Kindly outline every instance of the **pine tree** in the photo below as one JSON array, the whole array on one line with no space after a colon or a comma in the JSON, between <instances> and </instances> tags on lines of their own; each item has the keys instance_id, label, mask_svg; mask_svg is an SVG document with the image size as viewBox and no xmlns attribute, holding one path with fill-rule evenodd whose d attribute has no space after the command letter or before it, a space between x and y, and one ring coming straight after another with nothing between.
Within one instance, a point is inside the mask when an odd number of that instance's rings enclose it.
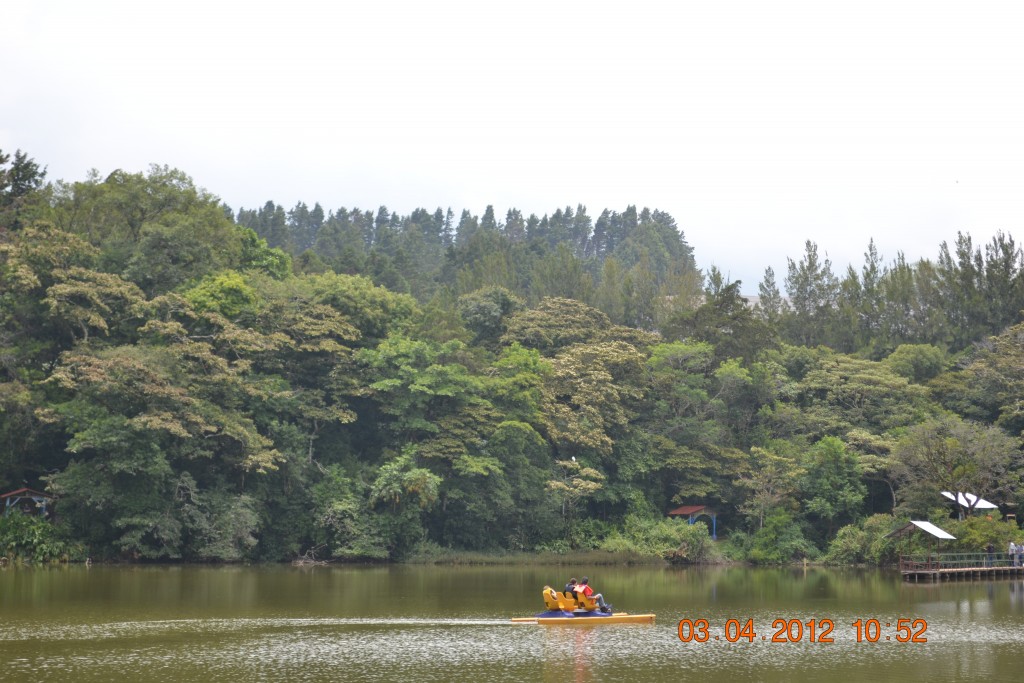
<instances>
[{"instance_id":1,"label":"pine tree","mask_svg":"<svg viewBox=\"0 0 1024 683\"><path fill-rule=\"evenodd\" d=\"M498 227L495 216L493 205L488 205L480 221L480 229L490 231L498 231Z\"/></svg>"},{"instance_id":2,"label":"pine tree","mask_svg":"<svg viewBox=\"0 0 1024 683\"><path fill-rule=\"evenodd\" d=\"M464 209L455 233L455 244L460 245L466 244L480 228L479 219L472 215L468 210Z\"/></svg>"},{"instance_id":3,"label":"pine tree","mask_svg":"<svg viewBox=\"0 0 1024 683\"><path fill-rule=\"evenodd\" d=\"M826 331L829 327L829 320L834 314L838 290L838 281L832 272L829 258L820 261L816 244L809 240L805 241L805 254L799 263L788 258L788 274L785 281L785 285L792 309L792 313L789 317L789 337L795 343L807 346L813 346L826 343Z\"/></svg>"},{"instance_id":4,"label":"pine tree","mask_svg":"<svg viewBox=\"0 0 1024 683\"><path fill-rule=\"evenodd\" d=\"M523 242L526 238L526 224L521 213L518 209L509 209L507 213L504 228L504 234L511 242Z\"/></svg>"},{"instance_id":5,"label":"pine tree","mask_svg":"<svg viewBox=\"0 0 1024 683\"><path fill-rule=\"evenodd\" d=\"M764 321L773 327L777 325L787 305L780 293L773 268L767 266L762 280L758 287L759 293L759 299L754 308L756 314Z\"/></svg>"},{"instance_id":6,"label":"pine tree","mask_svg":"<svg viewBox=\"0 0 1024 683\"><path fill-rule=\"evenodd\" d=\"M442 234L443 244L447 247L453 245L455 240L454 222L454 214L450 206L445 213Z\"/></svg>"},{"instance_id":7,"label":"pine tree","mask_svg":"<svg viewBox=\"0 0 1024 683\"><path fill-rule=\"evenodd\" d=\"M590 250L590 241L593 228L591 219L586 212L586 206L579 204L569 227L569 239L575 254L581 258L587 257Z\"/></svg>"},{"instance_id":8,"label":"pine tree","mask_svg":"<svg viewBox=\"0 0 1024 683\"><path fill-rule=\"evenodd\" d=\"M609 232L611 221L611 214L608 209L604 209L599 217L594 226L591 239L588 245L588 251L587 256L595 258L599 260L603 260L607 253L609 236Z\"/></svg>"}]
</instances>

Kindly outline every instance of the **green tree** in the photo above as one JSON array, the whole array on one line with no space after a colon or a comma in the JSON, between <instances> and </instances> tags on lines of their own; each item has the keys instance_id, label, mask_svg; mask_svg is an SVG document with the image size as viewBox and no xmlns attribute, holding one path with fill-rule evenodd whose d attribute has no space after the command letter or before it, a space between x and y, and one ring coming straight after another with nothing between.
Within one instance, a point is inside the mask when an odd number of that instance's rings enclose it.
<instances>
[{"instance_id":1,"label":"green tree","mask_svg":"<svg viewBox=\"0 0 1024 683\"><path fill-rule=\"evenodd\" d=\"M593 287L591 276L585 269L582 263L565 244L559 244L554 251L538 261L534 266L531 278L531 292L533 300L539 301L544 298L553 297L589 301L592 295Z\"/></svg>"},{"instance_id":2,"label":"green tree","mask_svg":"<svg viewBox=\"0 0 1024 683\"><path fill-rule=\"evenodd\" d=\"M799 479L806 473L794 459L754 446L750 451L750 458L744 470L735 483L739 488L748 492L744 501L738 510L752 520L757 520L757 529L763 529L766 517L776 512L782 512L795 509L795 494L798 488Z\"/></svg>"},{"instance_id":3,"label":"green tree","mask_svg":"<svg viewBox=\"0 0 1024 683\"><path fill-rule=\"evenodd\" d=\"M966 421L953 415L925 422L909 429L893 451L897 478L902 485L899 493L902 504L913 511L926 512L940 502L939 492L967 493L997 502L1008 498L1016 491L1021 479L1021 456L1019 439L1009 436L999 428ZM974 504L960 512L970 516Z\"/></svg>"},{"instance_id":4,"label":"green tree","mask_svg":"<svg viewBox=\"0 0 1024 683\"><path fill-rule=\"evenodd\" d=\"M236 319L243 311L256 309L257 295L255 289L248 285L240 274L232 271L226 271L214 276L208 277L185 293L185 297L197 312L213 311L229 319Z\"/></svg>"},{"instance_id":5,"label":"green tree","mask_svg":"<svg viewBox=\"0 0 1024 683\"><path fill-rule=\"evenodd\" d=\"M1024 261L1024 253L1016 244L1013 237L998 231L989 243L985 245L984 272L984 284L985 300L988 306L988 315L987 326L990 333L1000 333L1008 326L1021 322L1024 311L1024 270L1021 265Z\"/></svg>"},{"instance_id":6,"label":"green tree","mask_svg":"<svg viewBox=\"0 0 1024 683\"><path fill-rule=\"evenodd\" d=\"M309 276L308 283L312 297L317 303L332 307L359 331L359 346L370 347L393 333L404 331L411 326L419 311L414 299L407 295L392 292L383 287L374 285L372 281L364 277L327 273Z\"/></svg>"},{"instance_id":7,"label":"green tree","mask_svg":"<svg viewBox=\"0 0 1024 683\"><path fill-rule=\"evenodd\" d=\"M717 411L723 408L714 379L715 363L713 346L705 342L694 343L672 342L654 347L647 362L648 384L651 389L653 429L676 442L702 451L725 440L721 430L721 423L715 419Z\"/></svg>"},{"instance_id":8,"label":"green tree","mask_svg":"<svg viewBox=\"0 0 1024 683\"><path fill-rule=\"evenodd\" d=\"M331 303L330 295L319 288L326 283L323 278L313 277L278 281L266 278L256 281L259 287L254 294L262 305L256 310L245 310L245 290L237 291L234 281L220 289L218 303L221 311L227 306L243 308L238 321L249 330L259 330L262 336L255 340L258 344L248 355L248 359L269 385L282 380L290 390L277 396L277 419L287 415L289 425L301 428L305 459L313 462L317 444L325 430L352 422L357 418L346 400L351 389L349 377L353 364L352 347L361 340L360 332L345 313ZM233 339L245 337L247 332L238 332ZM222 351L230 354L230 346Z\"/></svg>"},{"instance_id":9,"label":"green tree","mask_svg":"<svg viewBox=\"0 0 1024 683\"><path fill-rule=\"evenodd\" d=\"M81 236L91 244L101 249L100 270L119 274L138 285L150 295L163 293L222 268L234 268L242 265L243 235L225 214L218 198L196 187L190 177L176 169L153 165L146 174L115 171L102 181L96 173L86 181L70 184L58 183L54 188L47 217L61 229Z\"/></svg>"},{"instance_id":10,"label":"green tree","mask_svg":"<svg viewBox=\"0 0 1024 683\"><path fill-rule=\"evenodd\" d=\"M625 277L618 261L612 257L607 257L603 263L599 283L594 294L594 306L608 316L611 322L624 325L626 309Z\"/></svg>"},{"instance_id":11,"label":"green tree","mask_svg":"<svg viewBox=\"0 0 1024 683\"><path fill-rule=\"evenodd\" d=\"M971 420L983 423L994 423L1012 434L1024 434L1024 348L1024 324L1019 324L975 347L960 360L958 368L937 377L931 381L930 386L944 406Z\"/></svg>"},{"instance_id":12,"label":"green tree","mask_svg":"<svg viewBox=\"0 0 1024 683\"><path fill-rule=\"evenodd\" d=\"M239 270L261 272L277 279L283 279L291 274L292 265L291 258L282 250L269 247L266 241L258 236L252 229L236 226L241 244L241 252L239 264Z\"/></svg>"},{"instance_id":13,"label":"green tree","mask_svg":"<svg viewBox=\"0 0 1024 683\"><path fill-rule=\"evenodd\" d=\"M18 230L26 224L25 216L32 213L32 203L40 201L39 192L43 186L46 174L46 167L42 168L24 152L19 149L15 153L12 161L11 156L0 150L0 234L7 230Z\"/></svg>"},{"instance_id":14,"label":"green tree","mask_svg":"<svg viewBox=\"0 0 1024 683\"><path fill-rule=\"evenodd\" d=\"M503 287L493 287L476 291L458 298L458 309L468 329L474 333L473 343L488 346L496 346L505 330L505 318L523 307L523 301Z\"/></svg>"},{"instance_id":15,"label":"green tree","mask_svg":"<svg viewBox=\"0 0 1024 683\"><path fill-rule=\"evenodd\" d=\"M502 343L509 344L517 342L528 348L535 348L545 355L552 355L566 346L600 339L611 326L611 322L604 313L575 300L562 298L549 298L541 301L535 308L517 312L508 318L507 330L502 337Z\"/></svg>"},{"instance_id":16,"label":"green tree","mask_svg":"<svg viewBox=\"0 0 1024 683\"><path fill-rule=\"evenodd\" d=\"M624 288L626 295L625 321L627 325L645 330L654 330L658 309L657 298L659 290L659 286L656 272L651 267L651 261L645 251L638 257L637 261L628 272L624 282Z\"/></svg>"},{"instance_id":17,"label":"green tree","mask_svg":"<svg viewBox=\"0 0 1024 683\"><path fill-rule=\"evenodd\" d=\"M748 552L747 559L755 564L782 564L805 558L815 558L819 553L812 543L806 539L800 526L789 511L778 510L766 518L764 526L753 535Z\"/></svg>"},{"instance_id":18,"label":"green tree","mask_svg":"<svg viewBox=\"0 0 1024 683\"><path fill-rule=\"evenodd\" d=\"M897 374L915 383L924 383L939 375L945 367L946 361L946 355L941 348L930 345L901 344L885 359L884 363Z\"/></svg>"},{"instance_id":19,"label":"green tree","mask_svg":"<svg viewBox=\"0 0 1024 683\"><path fill-rule=\"evenodd\" d=\"M504 234L511 242L523 242L526 238L526 224L521 212L517 209L509 209L507 213L503 229Z\"/></svg>"},{"instance_id":20,"label":"green tree","mask_svg":"<svg viewBox=\"0 0 1024 683\"><path fill-rule=\"evenodd\" d=\"M892 454L897 438L891 434L877 435L863 429L854 429L847 433L844 440L847 445L858 456L858 465L865 481L869 484L876 483L884 484L887 495L885 510L890 512L898 506L896 491L897 483L895 474L896 462Z\"/></svg>"},{"instance_id":21,"label":"green tree","mask_svg":"<svg viewBox=\"0 0 1024 683\"><path fill-rule=\"evenodd\" d=\"M616 341L590 344L579 344L564 350L551 359L551 372L545 379L543 399L543 414L548 438L563 457L574 453L599 458L611 456L616 437L622 433L636 415L639 400L642 396L642 379L643 357L631 344Z\"/></svg>"},{"instance_id":22,"label":"green tree","mask_svg":"<svg viewBox=\"0 0 1024 683\"><path fill-rule=\"evenodd\" d=\"M401 443L416 443L435 438L442 442L454 435L445 433L439 421L449 416L453 411L486 401L481 396L483 387L479 379L457 360L465 345L455 341L442 344L413 340L403 336L391 336L372 349L364 349L358 352L357 359L365 369L368 378L373 380L367 386L383 415L388 417L387 427Z\"/></svg>"},{"instance_id":23,"label":"green tree","mask_svg":"<svg viewBox=\"0 0 1024 683\"><path fill-rule=\"evenodd\" d=\"M388 544L394 539L386 539L382 529L385 525L376 523L374 505L370 504L370 494L349 477L340 465L329 465L323 471L324 476L311 487L312 502L315 508L317 532L314 539L315 545L305 551L315 555L317 548L326 547L329 556L345 560L386 560L389 556ZM393 462L384 481L379 481L381 488L376 489L378 493L383 493L383 486L392 485L387 480L393 472ZM404 496L406 491L401 491L400 496Z\"/></svg>"},{"instance_id":24,"label":"green tree","mask_svg":"<svg viewBox=\"0 0 1024 683\"><path fill-rule=\"evenodd\" d=\"M937 407L929 399L927 389L896 374L885 364L833 353L827 349L809 350L796 347L785 347L775 361L786 367L786 374L778 381L791 381L780 393L780 399L764 416L776 436L784 438L799 435L816 441L824 436L842 436L854 428L862 428L878 434L916 424L937 412Z\"/></svg>"},{"instance_id":25,"label":"green tree","mask_svg":"<svg viewBox=\"0 0 1024 683\"><path fill-rule=\"evenodd\" d=\"M670 270L660 287L654 304L655 320L659 329L664 330L674 318L693 312L705 302L705 295L702 289L703 278L699 270L681 265Z\"/></svg>"},{"instance_id":26,"label":"green tree","mask_svg":"<svg viewBox=\"0 0 1024 683\"><path fill-rule=\"evenodd\" d=\"M787 319L788 338L794 342L807 346L812 346L828 342L826 332L829 327L829 321L835 306L838 293L838 281L831 270L831 262L826 258L822 261L818 255L817 245L809 240L805 244L805 254L799 262L788 259L788 274L785 280L785 286L791 308L791 312Z\"/></svg>"},{"instance_id":27,"label":"green tree","mask_svg":"<svg viewBox=\"0 0 1024 683\"><path fill-rule=\"evenodd\" d=\"M629 207L616 222L608 237L608 251L627 267L631 268L642 260L646 261L645 268L651 272L655 291L669 274L674 268L696 270L692 249L686 241L674 218L664 211L644 209L637 215L635 207Z\"/></svg>"},{"instance_id":28,"label":"green tree","mask_svg":"<svg viewBox=\"0 0 1024 683\"><path fill-rule=\"evenodd\" d=\"M0 324L4 331L6 354L11 360L7 364L36 370L31 372L37 377L39 368L53 364L61 351L69 348L76 339L87 339L92 332L107 334L112 330L127 334L124 324L133 317L133 306L143 298L139 289L117 277L95 270L101 254L78 237L56 229L51 224L42 223L25 227L8 243L0 243Z\"/></svg>"},{"instance_id":29,"label":"green tree","mask_svg":"<svg viewBox=\"0 0 1024 683\"><path fill-rule=\"evenodd\" d=\"M560 460L555 463L562 469L562 476L556 479L552 479L547 482L547 488L561 498L562 504L562 514L565 531L566 539L572 548L578 547L579 539L577 535L577 509L582 501L592 496L603 487L604 475L596 469L584 466L573 460Z\"/></svg>"},{"instance_id":30,"label":"green tree","mask_svg":"<svg viewBox=\"0 0 1024 683\"><path fill-rule=\"evenodd\" d=\"M755 314L767 324L776 329L780 320L788 305L782 297L777 285L774 270L769 266L765 271L762 281L758 285L759 296L757 303L754 307Z\"/></svg>"},{"instance_id":31,"label":"green tree","mask_svg":"<svg viewBox=\"0 0 1024 683\"><path fill-rule=\"evenodd\" d=\"M442 479L427 469L418 466L415 446L406 446L401 454L382 465L370 489L370 504L382 510L382 516L378 523L384 537L384 542L391 558L399 559L411 550L415 543L423 539L422 515L437 503Z\"/></svg>"},{"instance_id":32,"label":"green tree","mask_svg":"<svg viewBox=\"0 0 1024 683\"><path fill-rule=\"evenodd\" d=\"M987 326L987 305L984 287L984 269L981 252L973 247L970 234L958 233L952 254L946 241L941 244L936 270L938 289L948 323L954 349L961 349L990 331Z\"/></svg>"},{"instance_id":33,"label":"green tree","mask_svg":"<svg viewBox=\"0 0 1024 683\"><path fill-rule=\"evenodd\" d=\"M826 526L824 538L830 538L837 527L855 521L862 513L866 489L862 481L856 455L848 450L843 442L835 437L824 437L804 453L802 463L804 471L800 487L804 500L805 511L812 519L822 522Z\"/></svg>"},{"instance_id":34,"label":"green tree","mask_svg":"<svg viewBox=\"0 0 1024 683\"><path fill-rule=\"evenodd\" d=\"M732 282L713 292L709 292L704 303L695 310L677 314L668 320L663 327L665 338L708 342L714 347L716 359L722 361L731 358L741 358L748 363L753 362L762 351L776 345L777 341L770 327L756 316L739 293L740 282Z\"/></svg>"},{"instance_id":35,"label":"green tree","mask_svg":"<svg viewBox=\"0 0 1024 683\"><path fill-rule=\"evenodd\" d=\"M885 304L883 296L882 281L887 273L873 239L868 244L868 250L864 255L865 259L860 273L861 295L859 300L857 328L858 335L856 347L861 348L869 346L878 338L881 327L881 320Z\"/></svg>"},{"instance_id":36,"label":"green tree","mask_svg":"<svg viewBox=\"0 0 1024 683\"><path fill-rule=\"evenodd\" d=\"M282 457L242 408L245 404L237 371L216 358L205 345L185 340L165 346L129 346L98 352L85 351L66 354L60 367L48 381L60 394L48 416L70 435L66 449L73 457L62 470L48 477L50 488L62 497L62 512L86 539L99 544L111 543L129 557L150 558L200 557L218 523L209 520L223 514L250 520L246 500L213 502L196 484L195 473L203 472L206 482L211 476L232 477L239 483L245 472L264 472L276 468ZM232 537L244 545L247 532ZM199 503L205 497L206 507Z\"/></svg>"}]
</instances>

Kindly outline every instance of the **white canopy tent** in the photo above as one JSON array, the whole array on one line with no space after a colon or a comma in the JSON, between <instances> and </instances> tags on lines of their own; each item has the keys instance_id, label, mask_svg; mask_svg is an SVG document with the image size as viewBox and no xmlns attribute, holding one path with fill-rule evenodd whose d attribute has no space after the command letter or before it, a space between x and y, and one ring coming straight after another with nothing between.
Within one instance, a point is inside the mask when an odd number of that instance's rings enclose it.
<instances>
[{"instance_id":1,"label":"white canopy tent","mask_svg":"<svg viewBox=\"0 0 1024 683\"><path fill-rule=\"evenodd\" d=\"M917 521L911 520L911 524L912 524L941 540L955 540L955 537L944 530L929 522L925 521Z\"/></svg>"},{"instance_id":2,"label":"white canopy tent","mask_svg":"<svg viewBox=\"0 0 1024 683\"><path fill-rule=\"evenodd\" d=\"M886 537L893 537L904 536L916 529L920 529L941 540L956 540L955 537L944 530L927 521L912 521L906 525L889 533Z\"/></svg>"},{"instance_id":3,"label":"white canopy tent","mask_svg":"<svg viewBox=\"0 0 1024 683\"><path fill-rule=\"evenodd\" d=\"M959 514L960 518L963 519L964 511L970 512L976 510L997 510L998 506L990 502L971 493L963 492L957 492L955 497L953 493L946 491L941 491L942 495L951 500L957 503L960 509Z\"/></svg>"}]
</instances>

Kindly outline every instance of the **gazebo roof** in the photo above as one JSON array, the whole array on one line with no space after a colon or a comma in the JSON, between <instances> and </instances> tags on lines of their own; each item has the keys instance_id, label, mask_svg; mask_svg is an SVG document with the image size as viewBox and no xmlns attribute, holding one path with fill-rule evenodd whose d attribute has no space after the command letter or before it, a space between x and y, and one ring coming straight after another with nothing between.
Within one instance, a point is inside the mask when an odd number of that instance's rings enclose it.
<instances>
[{"instance_id":1,"label":"gazebo roof","mask_svg":"<svg viewBox=\"0 0 1024 683\"><path fill-rule=\"evenodd\" d=\"M690 515L705 511L711 512L706 505L684 505L668 512L668 516L685 515Z\"/></svg>"},{"instance_id":2,"label":"gazebo roof","mask_svg":"<svg viewBox=\"0 0 1024 683\"><path fill-rule=\"evenodd\" d=\"M0 500L16 497L31 497L36 498L40 497L50 499L55 497L44 492L40 492L26 487L27 488L22 488L0 495Z\"/></svg>"}]
</instances>

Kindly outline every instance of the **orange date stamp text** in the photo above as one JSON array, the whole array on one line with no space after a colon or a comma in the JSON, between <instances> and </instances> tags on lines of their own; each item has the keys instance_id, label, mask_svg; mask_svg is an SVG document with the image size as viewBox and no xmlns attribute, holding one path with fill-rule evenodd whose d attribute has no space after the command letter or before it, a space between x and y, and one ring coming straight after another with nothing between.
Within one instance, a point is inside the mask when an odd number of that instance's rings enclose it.
<instances>
[{"instance_id":1,"label":"orange date stamp text","mask_svg":"<svg viewBox=\"0 0 1024 683\"><path fill-rule=\"evenodd\" d=\"M772 619L770 630L764 631L755 627L754 619L728 619L720 627L714 626L706 619L686 619L679 620L677 633L680 640L686 643L725 642L730 643L763 641L777 643L809 642L814 643L834 643L837 634L836 625L832 619ZM900 618L893 621L886 621L873 618L865 619L859 618L848 625L842 624L840 628L851 635L857 643L897 642L902 643L926 643L927 620L923 619Z\"/></svg>"}]
</instances>

